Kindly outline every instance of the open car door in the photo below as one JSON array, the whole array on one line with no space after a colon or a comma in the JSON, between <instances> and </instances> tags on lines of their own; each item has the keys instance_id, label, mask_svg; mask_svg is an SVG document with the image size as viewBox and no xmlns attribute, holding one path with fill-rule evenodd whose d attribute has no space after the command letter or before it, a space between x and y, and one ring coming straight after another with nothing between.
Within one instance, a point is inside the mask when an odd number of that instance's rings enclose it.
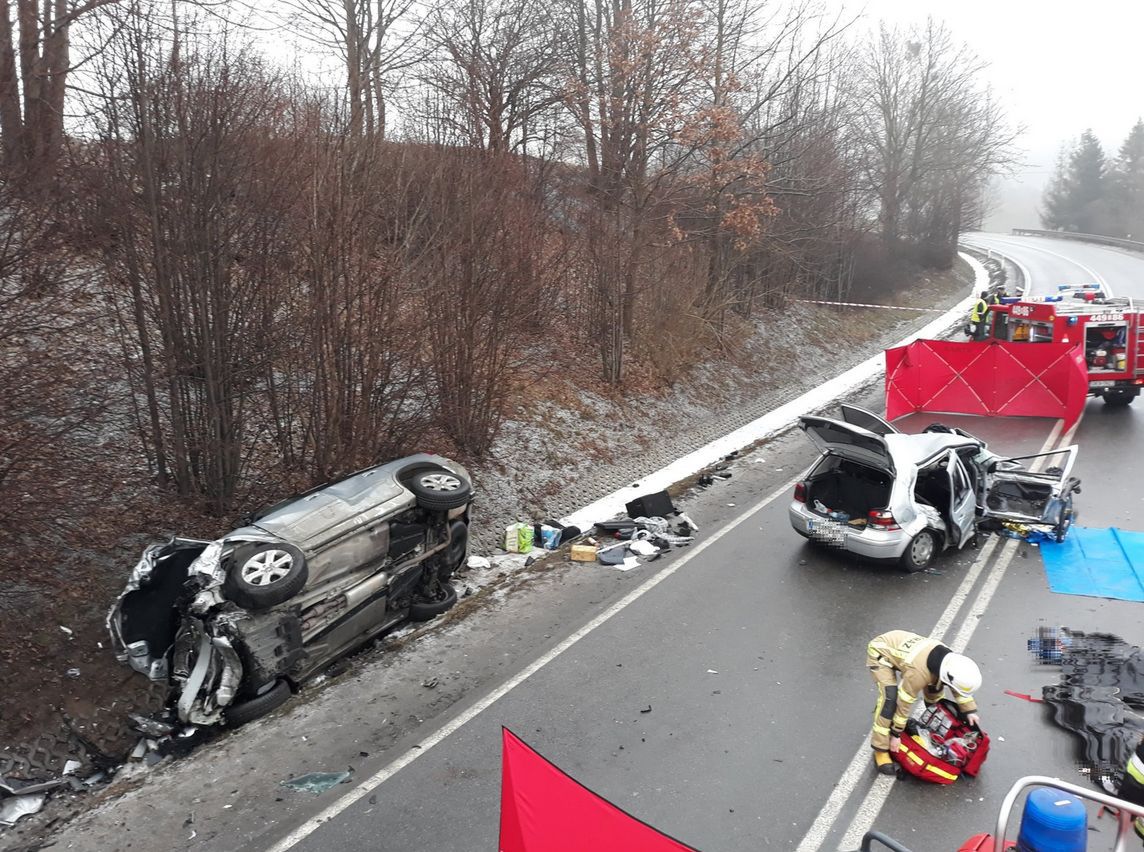
<instances>
[{"instance_id":1,"label":"open car door","mask_svg":"<svg viewBox=\"0 0 1144 852\"><path fill-rule=\"evenodd\" d=\"M974 491L970 477L957 453L949 451L946 468L950 484L950 518L949 531L952 542L959 548L964 547L972 538L976 530L976 519L977 497Z\"/></svg>"},{"instance_id":2,"label":"open car door","mask_svg":"<svg viewBox=\"0 0 1144 852\"><path fill-rule=\"evenodd\" d=\"M859 427L877 435L883 436L893 433L901 432L885 419L865 409L842 403L840 407L842 421Z\"/></svg>"},{"instance_id":3,"label":"open car door","mask_svg":"<svg viewBox=\"0 0 1144 852\"><path fill-rule=\"evenodd\" d=\"M1059 450L1029 456L994 460L984 472L984 493L981 505L984 516L1021 523L1055 523L1053 516L1059 508L1060 502L1068 497L1071 474L1078 448L1075 444ZM1044 472L1032 470L1046 465Z\"/></svg>"}]
</instances>

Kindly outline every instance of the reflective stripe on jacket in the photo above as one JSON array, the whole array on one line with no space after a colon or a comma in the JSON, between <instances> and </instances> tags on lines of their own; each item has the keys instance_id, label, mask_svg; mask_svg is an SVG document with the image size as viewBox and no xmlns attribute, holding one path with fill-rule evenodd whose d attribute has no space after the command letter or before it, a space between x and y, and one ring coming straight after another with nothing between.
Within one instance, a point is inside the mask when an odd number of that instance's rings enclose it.
<instances>
[{"instance_id":1,"label":"reflective stripe on jacket","mask_svg":"<svg viewBox=\"0 0 1144 852\"><path fill-rule=\"evenodd\" d=\"M1118 792L1119 797L1134 804L1144 805L1144 740L1142 740L1129 760L1126 769L1123 781Z\"/></svg>"},{"instance_id":2,"label":"reflective stripe on jacket","mask_svg":"<svg viewBox=\"0 0 1144 852\"><path fill-rule=\"evenodd\" d=\"M917 697L922 697L927 705L935 703L943 697L945 688L939 679L938 671L931 671L928 666L931 656L944 657L950 650L936 640L904 630L893 630L872 639L868 646L868 664L873 662L896 670L900 675L895 712L891 721L891 731L896 737L903 731ZM977 707L971 696L954 696L962 714L976 712Z\"/></svg>"}]
</instances>

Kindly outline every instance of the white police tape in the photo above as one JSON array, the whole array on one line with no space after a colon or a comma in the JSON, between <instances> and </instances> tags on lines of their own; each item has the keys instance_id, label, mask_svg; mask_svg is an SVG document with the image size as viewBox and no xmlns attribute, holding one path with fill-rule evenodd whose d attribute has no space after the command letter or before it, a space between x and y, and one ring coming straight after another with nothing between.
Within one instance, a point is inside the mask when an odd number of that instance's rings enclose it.
<instances>
[{"instance_id":1,"label":"white police tape","mask_svg":"<svg viewBox=\"0 0 1144 852\"><path fill-rule=\"evenodd\" d=\"M855 307L861 307L922 312L930 312L945 313L946 309L925 308L901 306L894 306L878 304L857 303L832 301L800 299L795 301L814 304Z\"/></svg>"}]
</instances>

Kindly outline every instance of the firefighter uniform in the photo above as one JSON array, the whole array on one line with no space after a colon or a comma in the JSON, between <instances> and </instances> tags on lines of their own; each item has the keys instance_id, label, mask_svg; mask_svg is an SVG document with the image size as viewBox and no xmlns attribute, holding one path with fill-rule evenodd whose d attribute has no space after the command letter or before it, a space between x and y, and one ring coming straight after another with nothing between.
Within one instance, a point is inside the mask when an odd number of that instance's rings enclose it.
<instances>
[{"instance_id":1,"label":"firefighter uniform","mask_svg":"<svg viewBox=\"0 0 1144 852\"><path fill-rule=\"evenodd\" d=\"M913 706L920 695L928 706L943 698L945 687L939 677L942 661L953 651L939 641L904 630L891 630L871 640L868 647L866 664L878 688L878 694L871 736L871 745L876 752L889 752L890 737L901 737ZM963 716L977 711L976 703L970 695L956 695L956 702Z\"/></svg>"},{"instance_id":2,"label":"firefighter uniform","mask_svg":"<svg viewBox=\"0 0 1144 852\"><path fill-rule=\"evenodd\" d=\"M1127 764L1124 777L1118 792L1118 797L1133 804L1144 805L1144 739L1137 746ZM1136 833L1144 839L1144 818L1136 817L1133 822Z\"/></svg>"}]
</instances>

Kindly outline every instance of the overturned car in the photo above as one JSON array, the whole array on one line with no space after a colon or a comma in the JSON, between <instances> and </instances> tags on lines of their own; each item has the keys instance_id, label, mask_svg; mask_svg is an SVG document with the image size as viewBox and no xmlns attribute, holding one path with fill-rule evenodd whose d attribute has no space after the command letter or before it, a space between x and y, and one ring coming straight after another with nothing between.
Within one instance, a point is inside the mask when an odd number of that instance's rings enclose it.
<instances>
[{"instance_id":1,"label":"overturned car","mask_svg":"<svg viewBox=\"0 0 1144 852\"><path fill-rule=\"evenodd\" d=\"M841 405L841 419L813 416L800 417L799 427L822 454L796 486L788 517L794 530L808 539L830 544L869 560L896 560L909 571L921 571L945 548L961 548L973 541L979 527L996 528L1006 523L1040 527L1059 541L1064 539L1075 517L1073 494L1080 492L1080 480L1070 476L1078 449L1075 445L1046 453L1006 459L990 451L985 442L960 429L933 424L921 434L906 434L873 413L854 406ZM1043 462L1053 463L1042 472L1035 469Z\"/></svg>"},{"instance_id":2,"label":"overturned car","mask_svg":"<svg viewBox=\"0 0 1144 852\"><path fill-rule=\"evenodd\" d=\"M466 556L472 483L463 466L439 456L419 454L368 469L277 504L250 517L246 525L213 542L179 538L147 547L107 620L118 658L152 679L168 681L177 722L190 725L242 724L271 711L291 697L292 688L342 655L407 620L424 621L450 608L458 597L449 580Z\"/></svg>"}]
</instances>

